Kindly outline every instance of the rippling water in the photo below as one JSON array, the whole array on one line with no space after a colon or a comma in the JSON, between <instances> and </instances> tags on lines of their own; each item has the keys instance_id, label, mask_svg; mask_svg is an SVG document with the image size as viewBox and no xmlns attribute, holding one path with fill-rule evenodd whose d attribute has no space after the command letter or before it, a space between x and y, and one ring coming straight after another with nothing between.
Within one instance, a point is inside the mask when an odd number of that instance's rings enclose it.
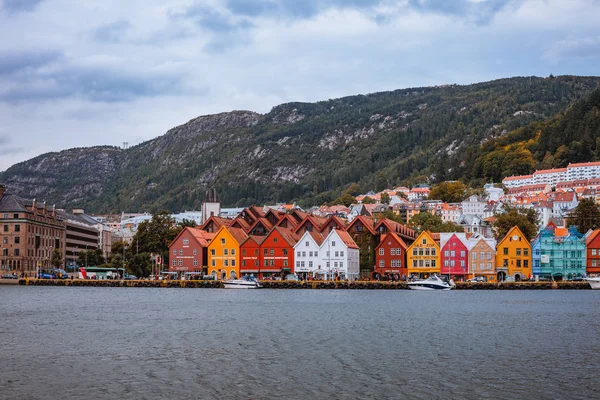
<instances>
[{"instance_id":1,"label":"rippling water","mask_svg":"<svg viewBox=\"0 0 600 400\"><path fill-rule=\"evenodd\" d=\"M0 287L0 399L46 399L257 398L413 398L420 399L443 398L520 398L529 399L600 398L600 291L532 291L446 292L315 290L267 290L233 291L213 289L73 288L45 287Z\"/></svg>"}]
</instances>

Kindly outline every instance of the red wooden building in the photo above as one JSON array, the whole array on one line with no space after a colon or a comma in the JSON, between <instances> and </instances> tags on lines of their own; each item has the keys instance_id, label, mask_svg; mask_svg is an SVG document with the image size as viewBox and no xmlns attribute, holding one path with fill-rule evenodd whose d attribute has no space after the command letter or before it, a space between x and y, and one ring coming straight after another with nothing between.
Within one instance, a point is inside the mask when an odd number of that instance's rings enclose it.
<instances>
[{"instance_id":1,"label":"red wooden building","mask_svg":"<svg viewBox=\"0 0 600 400\"><path fill-rule=\"evenodd\" d=\"M178 278L182 278L187 272L189 277L193 277L197 278L207 271L203 270L207 263L207 247L215 234L207 232L198 228L185 227L173 241L169 247L170 259L169 272L178 272Z\"/></svg>"},{"instance_id":2,"label":"red wooden building","mask_svg":"<svg viewBox=\"0 0 600 400\"><path fill-rule=\"evenodd\" d=\"M300 237L292 230L276 227L268 233L260 245L260 256L262 260L261 273L261 278L278 277L294 272L294 247Z\"/></svg>"},{"instance_id":3,"label":"red wooden building","mask_svg":"<svg viewBox=\"0 0 600 400\"><path fill-rule=\"evenodd\" d=\"M441 269L440 273L443 275L451 275L452 279L459 280L465 280L469 272L469 266L468 249L466 243L466 233L440 233L441 256L440 260L441 264Z\"/></svg>"},{"instance_id":4,"label":"red wooden building","mask_svg":"<svg viewBox=\"0 0 600 400\"><path fill-rule=\"evenodd\" d=\"M376 262L374 272L374 276L386 276L398 279L405 279L408 274L408 270L406 262L406 253L407 245L395 232L391 232L382 236L380 242L376 248Z\"/></svg>"},{"instance_id":5,"label":"red wooden building","mask_svg":"<svg viewBox=\"0 0 600 400\"><path fill-rule=\"evenodd\" d=\"M586 241L586 250L587 254L586 261L586 274L592 276L600 275L600 228L592 232L588 237Z\"/></svg>"},{"instance_id":6,"label":"red wooden building","mask_svg":"<svg viewBox=\"0 0 600 400\"><path fill-rule=\"evenodd\" d=\"M245 276L254 275L258 279L262 279L264 270L261 272L262 262L262 254L260 250L260 246L265 238L264 236L251 235L240 245L240 275Z\"/></svg>"}]
</instances>

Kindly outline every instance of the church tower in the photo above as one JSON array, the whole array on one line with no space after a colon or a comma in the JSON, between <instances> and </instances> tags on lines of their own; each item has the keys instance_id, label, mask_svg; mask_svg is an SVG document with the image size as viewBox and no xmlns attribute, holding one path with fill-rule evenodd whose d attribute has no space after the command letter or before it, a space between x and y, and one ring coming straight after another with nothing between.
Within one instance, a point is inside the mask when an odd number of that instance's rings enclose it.
<instances>
[{"instance_id":1,"label":"church tower","mask_svg":"<svg viewBox=\"0 0 600 400\"><path fill-rule=\"evenodd\" d=\"M213 188L211 188L206 191L204 201L202 204L202 222L204 223L211 215L218 216L220 215L220 204L216 190Z\"/></svg>"}]
</instances>

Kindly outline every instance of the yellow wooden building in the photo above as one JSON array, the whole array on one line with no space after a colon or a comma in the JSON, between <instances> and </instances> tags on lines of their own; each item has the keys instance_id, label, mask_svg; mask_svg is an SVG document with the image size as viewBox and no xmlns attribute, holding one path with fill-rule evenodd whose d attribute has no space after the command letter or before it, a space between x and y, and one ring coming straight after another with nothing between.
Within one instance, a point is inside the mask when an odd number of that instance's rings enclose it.
<instances>
[{"instance_id":1,"label":"yellow wooden building","mask_svg":"<svg viewBox=\"0 0 600 400\"><path fill-rule=\"evenodd\" d=\"M417 275L422 278L426 278L435 273L439 275L441 271L440 254L440 250L439 245L434 238L434 234L427 232L422 232L408 248L406 252L407 256L408 276L413 276Z\"/></svg>"},{"instance_id":2,"label":"yellow wooden building","mask_svg":"<svg viewBox=\"0 0 600 400\"><path fill-rule=\"evenodd\" d=\"M504 238L500 240L496 248L496 273L498 281L511 280L520 281L530 279L532 272L532 257L531 244L518 227L514 225L508 232Z\"/></svg>"},{"instance_id":3,"label":"yellow wooden building","mask_svg":"<svg viewBox=\"0 0 600 400\"><path fill-rule=\"evenodd\" d=\"M240 245L247 237L246 233L241 229L224 226L221 226L208 247L208 274L216 277L219 279L237 279L240 275Z\"/></svg>"}]
</instances>

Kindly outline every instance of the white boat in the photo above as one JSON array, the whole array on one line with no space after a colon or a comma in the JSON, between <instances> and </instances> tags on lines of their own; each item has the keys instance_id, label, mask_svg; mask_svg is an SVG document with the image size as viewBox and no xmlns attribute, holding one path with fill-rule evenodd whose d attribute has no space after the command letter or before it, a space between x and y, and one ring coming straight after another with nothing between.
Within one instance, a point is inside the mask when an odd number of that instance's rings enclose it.
<instances>
[{"instance_id":1,"label":"white boat","mask_svg":"<svg viewBox=\"0 0 600 400\"><path fill-rule=\"evenodd\" d=\"M224 288L231 289L253 289L262 287L262 285L257 281L255 277L251 276L245 276L240 279L228 280L223 281Z\"/></svg>"},{"instance_id":2,"label":"white boat","mask_svg":"<svg viewBox=\"0 0 600 400\"><path fill-rule=\"evenodd\" d=\"M406 283L410 289L417 290L451 290L455 285L453 281L447 282L441 279L435 274L427 278Z\"/></svg>"},{"instance_id":3,"label":"white boat","mask_svg":"<svg viewBox=\"0 0 600 400\"><path fill-rule=\"evenodd\" d=\"M600 289L600 277L596 277L592 278L585 278L585 279L590 285L592 290L593 289Z\"/></svg>"}]
</instances>

